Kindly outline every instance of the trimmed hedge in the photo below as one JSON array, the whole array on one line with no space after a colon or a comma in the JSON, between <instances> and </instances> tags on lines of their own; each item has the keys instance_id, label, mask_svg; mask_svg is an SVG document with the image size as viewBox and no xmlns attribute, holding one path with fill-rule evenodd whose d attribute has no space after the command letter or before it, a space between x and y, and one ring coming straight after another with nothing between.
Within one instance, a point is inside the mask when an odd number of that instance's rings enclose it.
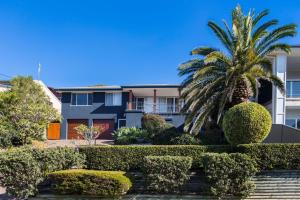
<instances>
[{"instance_id":1,"label":"trimmed hedge","mask_svg":"<svg viewBox=\"0 0 300 200\"><path fill-rule=\"evenodd\" d=\"M0 153L0 185L6 188L7 193L17 199L26 199L30 196L36 195L37 191L37 186L43 179L42 172L40 168L38 163L33 156L30 151L25 151L20 148L15 148L17 149L8 150Z\"/></svg>"},{"instance_id":2,"label":"trimmed hedge","mask_svg":"<svg viewBox=\"0 0 300 200\"><path fill-rule=\"evenodd\" d=\"M84 154L86 158L86 165L87 169L110 170L121 170L125 171L139 169L142 164L144 157L149 156L188 156L193 158L192 169L199 169L202 165L201 155L206 152L232 152L232 146L211 146L189 145L162 145L160 146L152 145L150 146L85 146L79 147L80 153Z\"/></svg>"},{"instance_id":3,"label":"trimmed hedge","mask_svg":"<svg viewBox=\"0 0 300 200\"><path fill-rule=\"evenodd\" d=\"M267 137L271 130L272 124L272 119L270 114L268 110L260 104L252 102L245 102L234 106L227 111L224 116L222 126L227 140L230 144L235 145L242 144L259 143L263 141Z\"/></svg>"},{"instance_id":4,"label":"trimmed hedge","mask_svg":"<svg viewBox=\"0 0 300 200\"><path fill-rule=\"evenodd\" d=\"M260 169L265 170L279 169L283 169L290 170L288 169L296 170L300 170L300 144L250 144L246 145L239 145L239 147L238 151L246 154L256 161L260 168Z\"/></svg>"},{"instance_id":5,"label":"trimmed hedge","mask_svg":"<svg viewBox=\"0 0 300 200\"><path fill-rule=\"evenodd\" d=\"M162 193L179 192L180 187L184 185L189 178L189 170L192 164L192 157L174 156L148 156L144 158L142 170L146 181L146 187L148 191Z\"/></svg>"},{"instance_id":6,"label":"trimmed hedge","mask_svg":"<svg viewBox=\"0 0 300 200\"><path fill-rule=\"evenodd\" d=\"M4 151L0 153L0 185L5 186L7 190L8 194L18 198L19 199L25 199L36 194L37 192L37 185L43 181L47 173L52 172L56 170L61 170L70 168L75 167L83 167L84 160L84 156L75 151L74 149L65 147L61 148L39 149L35 149L27 147L22 147L20 148L14 148Z\"/></svg>"},{"instance_id":7,"label":"trimmed hedge","mask_svg":"<svg viewBox=\"0 0 300 200\"><path fill-rule=\"evenodd\" d=\"M127 193L127 191L131 188L132 184L129 178L124 176L125 172L117 171L104 171L88 170L78 169L76 170L67 170L54 172L49 174L48 178L51 183L51 187L54 192L60 194L79 194L104 197L113 197L120 196Z\"/></svg>"},{"instance_id":8,"label":"trimmed hedge","mask_svg":"<svg viewBox=\"0 0 300 200\"><path fill-rule=\"evenodd\" d=\"M205 174L210 186L210 192L214 195L220 198L224 197L228 195L246 197L254 190L255 186L251 179L255 174L259 170L257 170L255 161L248 156L244 154L237 153L229 154L224 153L220 154L212 153L208 153L203 156L204 170Z\"/></svg>"}]
</instances>

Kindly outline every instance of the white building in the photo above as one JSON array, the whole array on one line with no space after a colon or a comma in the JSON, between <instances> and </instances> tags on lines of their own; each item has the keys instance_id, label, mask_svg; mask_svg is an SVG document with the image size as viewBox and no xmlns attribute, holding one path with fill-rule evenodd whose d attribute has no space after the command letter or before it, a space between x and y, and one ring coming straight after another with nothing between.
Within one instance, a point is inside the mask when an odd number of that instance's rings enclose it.
<instances>
[{"instance_id":1,"label":"white building","mask_svg":"<svg viewBox=\"0 0 300 200\"><path fill-rule=\"evenodd\" d=\"M286 90L286 94L281 94L279 90L273 87L272 96L272 101L267 107L272 111L273 124L284 124L295 128L300 129L300 46L293 46L291 54L287 55L286 53L278 52L270 56L273 62L273 69L275 74L284 81Z\"/></svg>"}]
</instances>

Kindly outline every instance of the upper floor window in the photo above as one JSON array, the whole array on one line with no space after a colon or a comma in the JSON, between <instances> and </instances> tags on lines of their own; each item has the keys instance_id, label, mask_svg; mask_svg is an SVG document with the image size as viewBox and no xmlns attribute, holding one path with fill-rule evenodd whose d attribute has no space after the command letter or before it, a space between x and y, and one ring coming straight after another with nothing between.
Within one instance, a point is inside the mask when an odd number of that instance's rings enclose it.
<instances>
[{"instance_id":1,"label":"upper floor window","mask_svg":"<svg viewBox=\"0 0 300 200\"><path fill-rule=\"evenodd\" d=\"M286 96L291 98L295 97L296 98L300 97L300 81L287 81L286 84Z\"/></svg>"},{"instance_id":2,"label":"upper floor window","mask_svg":"<svg viewBox=\"0 0 300 200\"><path fill-rule=\"evenodd\" d=\"M71 104L72 105L81 106L92 105L93 99L93 94L91 93L72 93Z\"/></svg>"},{"instance_id":3,"label":"upper floor window","mask_svg":"<svg viewBox=\"0 0 300 200\"><path fill-rule=\"evenodd\" d=\"M120 93L105 93L105 105L108 106L121 106L122 104L122 93L118 92Z\"/></svg>"}]
</instances>

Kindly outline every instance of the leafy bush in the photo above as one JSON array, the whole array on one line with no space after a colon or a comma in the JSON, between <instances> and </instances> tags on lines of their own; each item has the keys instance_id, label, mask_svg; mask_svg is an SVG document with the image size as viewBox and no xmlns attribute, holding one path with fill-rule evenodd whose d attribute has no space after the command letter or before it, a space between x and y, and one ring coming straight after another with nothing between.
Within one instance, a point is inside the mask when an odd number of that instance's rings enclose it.
<instances>
[{"instance_id":1,"label":"leafy bush","mask_svg":"<svg viewBox=\"0 0 300 200\"><path fill-rule=\"evenodd\" d=\"M198 139L193 136L193 135L186 133L187 134L183 134L172 139L171 138L171 143L175 145L196 145L200 143Z\"/></svg>"},{"instance_id":2,"label":"leafy bush","mask_svg":"<svg viewBox=\"0 0 300 200\"><path fill-rule=\"evenodd\" d=\"M247 103L242 103L235 106L229 109L225 114L223 121L223 128L225 135L228 142L233 145L242 144L257 143L261 142L266 138L269 133L271 129L272 123L272 119L269 112L262 106L256 103L249 103L245 102Z\"/></svg>"},{"instance_id":3,"label":"leafy bush","mask_svg":"<svg viewBox=\"0 0 300 200\"><path fill-rule=\"evenodd\" d=\"M172 156L147 156L144 160L142 170L146 180L146 185L148 190L155 192L161 192L165 193L172 192L177 192L185 183L189 178L188 172L191 167L192 163L192 157Z\"/></svg>"},{"instance_id":4,"label":"leafy bush","mask_svg":"<svg viewBox=\"0 0 300 200\"><path fill-rule=\"evenodd\" d=\"M113 132L113 136L115 140L115 144L123 145L130 144L134 144L139 143L139 139L142 139L144 143L149 141L149 135L147 131L145 130L134 127L123 127Z\"/></svg>"},{"instance_id":5,"label":"leafy bush","mask_svg":"<svg viewBox=\"0 0 300 200\"><path fill-rule=\"evenodd\" d=\"M30 196L36 194L37 190L37 186L42 180L42 173L38 163L30 152L31 151L25 151L22 149L14 149L8 150L0 153L0 172L1 176L0 181L0 185L6 187L7 193L12 196L16 197L18 199L26 199Z\"/></svg>"},{"instance_id":6,"label":"leafy bush","mask_svg":"<svg viewBox=\"0 0 300 200\"><path fill-rule=\"evenodd\" d=\"M246 154L256 161L260 168L260 169L265 170L279 169L292 170L299 170L300 168L300 144L250 144L246 145L240 145L239 147L239 151Z\"/></svg>"},{"instance_id":7,"label":"leafy bush","mask_svg":"<svg viewBox=\"0 0 300 200\"><path fill-rule=\"evenodd\" d=\"M163 129L164 129L165 125L167 124L164 118L159 115L151 114L144 114L141 120L141 124L143 129L147 130L148 132L151 136L152 137Z\"/></svg>"},{"instance_id":8,"label":"leafy bush","mask_svg":"<svg viewBox=\"0 0 300 200\"><path fill-rule=\"evenodd\" d=\"M202 165L202 159L201 155L206 152L231 152L231 146L211 146L189 145L170 145L160 146L152 145L150 146L90 146L92 147L85 146L79 147L79 151L86 156L86 165L88 169L109 170L123 170L123 171L139 169L142 164L143 160L145 156L188 156L193 158L193 169L199 169Z\"/></svg>"},{"instance_id":9,"label":"leafy bush","mask_svg":"<svg viewBox=\"0 0 300 200\"><path fill-rule=\"evenodd\" d=\"M84 155L81 154L77 152L72 148L66 147L56 147L58 148L37 149L30 149L30 152L31 150L33 156L38 163L41 169L41 170L44 174L55 171L73 168L73 167L80 168L84 166L85 159Z\"/></svg>"},{"instance_id":10,"label":"leafy bush","mask_svg":"<svg viewBox=\"0 0 300 200\"><path fill-rule=\"evenodd\" d=\"M255 187L254 183L250 180L252 176L254 176L257 171L256 165L255 161L246 155L238 153L228 154L224 153L220 154L212 153L208 153L203 156L204 171L210 185L210 190L212 194L216 196L221 198L227 195L246 197L252 192Z\"/></svg>"},{"instance_id":11,"label":"leafy bush","mask_svg":"<svg viewBox=\"0 0 300 200\"><path fill-rule=\"evenodd\" d=\"M124 172L116 171L107 171L85 170L79 169L77 170L67 170L50 173L48 177L51 182L52 187L54 191L59 194L81 194L98 196L105 197L113 197L120 196L124 194L129 190L132 185L131 181L125 176L124 177Z\"/></svg>"},{"instance_id":12,"label":"leafy bush","mask_svg":"<svg viewBox=\"0 0 300 200\"><path fill-rule=\"evenodd\" d=\"M228 144L228 142L226 140L222 129L216 122L212 121L207 121L209 122L206 122L204 127L204 131L202 131L200 135L201 143L204 145L221 145Z\"/></svg>"},{"instance_id":13,"label":"leafy bush","mask_svg":"<svg viewBox=\"0 0 300 200\"><path fill-rule=\"evenodd\" d=\"M0 153L0 172L1 176L0 181L1 185L6 187L9 194L20 199L30 196L34 195L37 191L37 186L45 177L46 173L58 170L66 169L74 167L82 167L84 162L84 156L70 148L63 148L41 149L34 149L26 147L20 148L14 148Z\"/></svg>"},{"instance_id":14,"label":"leafy bush","mask_svg":"<svg viewBox=\"0 0 300 200\"><path fill-rule=\"evenodd\" d=\"M44 140L45 136L44 132L50 122L56 120L60 119L58 112L54 108L51 103L48 97L43 90L41 86L32 79L32 77L25 77L17 76L10 81L12 86L10 90L0 93L0 105L1 115L0 117L1 125L0 129L5 130L9 134L19 143L24 144L29 144L33 139L38 140Z\"/></svg>"},{"instance_id":15,"label":"leafy bush","mask_svg":"<svg viewBox=\"0 0 300 200\"><path fill-rule=\"evenodd\" d=\"M158 131L154 134L153 135L152 140L153 144L158 145L168 145L172 144L171 140L183 134L175 127L171 124L166 123L165 125L160 128L160 130L156 130Z\"/></svg>"}]
</instances>

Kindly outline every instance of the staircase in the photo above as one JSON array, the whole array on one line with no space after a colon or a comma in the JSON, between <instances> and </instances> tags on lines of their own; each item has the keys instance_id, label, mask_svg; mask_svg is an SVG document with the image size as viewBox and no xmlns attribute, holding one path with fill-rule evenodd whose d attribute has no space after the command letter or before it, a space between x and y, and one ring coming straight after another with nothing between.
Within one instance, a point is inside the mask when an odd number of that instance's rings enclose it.
<instances>
[{"instance_id":1,"label":"staircase","mask_svg":"<svg viewBox=\"0 0 300 200\"><path fill-rule=\"evenodd\" d=\"M253 194L249 197L246 199L261 199L259 200L268 199L283 199L287 200L292 199L300 199L300 171L293 171L291 170L287 171L283 170L279 170L277 171L270 171L261 173L260 175L254 178L255 183L256 187L254 194Z\"/></svg>"}]
</instances>

